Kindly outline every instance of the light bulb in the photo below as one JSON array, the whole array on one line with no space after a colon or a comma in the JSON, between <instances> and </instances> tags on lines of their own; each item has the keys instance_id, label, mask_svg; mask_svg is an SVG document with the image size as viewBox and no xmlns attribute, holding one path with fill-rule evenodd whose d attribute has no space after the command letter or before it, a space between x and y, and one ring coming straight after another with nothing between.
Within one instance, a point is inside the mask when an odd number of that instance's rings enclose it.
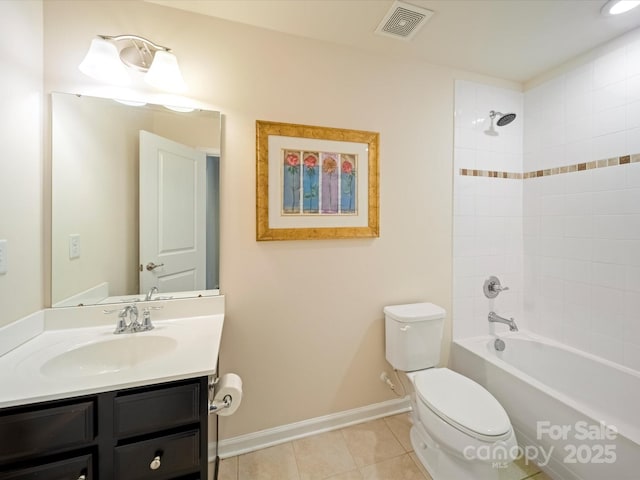
<instances>
[{"instance_id":1,"label":"light bulb","mask_svg":"<svg viewBox=\"0 0 640 480\"><path fill-rule=\"evenodd\" d=\"M95 79L114 84L123 85L130 83L131 80L123 63L121 62L117 48L112 42L101 38L96 38L92 40L89 50L84 59L79 66L80 71L89 76Z\"/></svg>"},{"instance_id":2,"label":"light bulb","mask_svg":"<svg viewBox=\"0 0 640 480\"><path fill-rule=\"evenodd\" d=\"M145 77L146 82L155 87L168 91L179 93L185 92L187 88L180 71L176 57L172 53L162 50L155 52L153 61Z\"/></svg>"},{"instance_id":3,"label":"light bulb","mask_svg":"<svg viewBox=\"0 0 640 480\"><path fill-rule=\"evenodd\" d=\"M602 7L602 13L605 15L616 15L621 14L627 12L636 7L640 4L640 0L610 0Z\"/></svg>"}]
</instances>

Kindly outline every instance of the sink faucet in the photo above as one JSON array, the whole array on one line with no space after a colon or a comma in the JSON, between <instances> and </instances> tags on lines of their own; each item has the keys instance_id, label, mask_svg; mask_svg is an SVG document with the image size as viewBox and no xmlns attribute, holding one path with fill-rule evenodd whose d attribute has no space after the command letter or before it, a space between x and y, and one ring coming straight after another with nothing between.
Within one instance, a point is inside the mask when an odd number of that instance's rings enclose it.
<instances>
[{"instance_id":1,"label":"sink faucet","mask_svg":"<svg viewBox=\"0 0 640 480\"><path fill-rule=\"evenodd\" d=\"M147 293L145 299L147 301L151 301L154 293L158 293L159 291L158 287L157 286L153 286Z\"/></svg>"},{"instance_id":2,"label":"sink faucet","mask_svg":"<svg viewBox=\"0 0 640 480\"><path fill-rule=\"evenodd\" d=\"M138 320L138 310L135 305L131 304L126 306L119 311L117 325L114 334L124 333L128 331L136 331L137 326L139 325ZM106 311L105 309L105 313L110 313L114 310ZM127 322L127 317L129 318L129 322Z\"/></svg>"},{"instance_id":3,"label":"sink faucet","mask_svg":"<svg viewBox=\"0 0 640 480\"><path fill-rule=\"evenodd\" d=\"M146 331L151 330L155 328L151 320L151 310L159 310L163 308L163 306L151 306L143 308L143 320L140 326L139 331Z\"/></svg>"},{"instance_id":4,"label":"sink faucet","mask_svg":"<svg viewBox=\"0 0 640 480\"><path fill-rule=\"evenodd\" d=\"M106 314L118 312L118 318L116 328L113 334L133 333L152 330L154 326L151 321L151 310L158 310L163 308L162 306L146 307L143 310L143 314L142 323L138 321L139 313L137 306L134 304L127 305L121 309L106 310L102 311Z\"/></svg>"},{"instance_id":5,"label":"sink faucet","mask_svg":"<svg viewBox=\"0 0 640 480\"><path fill-rule=\"evenodd\" d=\"M496 312L491 311L488 316L488 321L490 322L501 323L505 324L509 326L510 331L518 331L518 328L513 318L507 319L500 316L495 313Z\"/></svg>"}]
</instances>

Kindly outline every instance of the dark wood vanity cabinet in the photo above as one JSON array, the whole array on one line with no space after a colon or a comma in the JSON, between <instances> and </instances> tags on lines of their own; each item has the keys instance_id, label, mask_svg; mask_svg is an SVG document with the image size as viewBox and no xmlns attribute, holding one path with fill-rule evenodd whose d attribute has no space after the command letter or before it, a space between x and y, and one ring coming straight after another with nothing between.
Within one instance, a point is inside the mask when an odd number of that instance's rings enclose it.
<instances>
[{"instance_id":1,"label":"dark wood vanity cabinet","mask_svg":"<svg viewBox=\"0 0 640 480\"><path fill-rule=\"evenodd\" d=\"M194 379L102 393L69 399L8 408L0 410L0 480L144 480L148 479L171 480L207 479L208 451L208 377Z\"/></svg>"}]
</instances>

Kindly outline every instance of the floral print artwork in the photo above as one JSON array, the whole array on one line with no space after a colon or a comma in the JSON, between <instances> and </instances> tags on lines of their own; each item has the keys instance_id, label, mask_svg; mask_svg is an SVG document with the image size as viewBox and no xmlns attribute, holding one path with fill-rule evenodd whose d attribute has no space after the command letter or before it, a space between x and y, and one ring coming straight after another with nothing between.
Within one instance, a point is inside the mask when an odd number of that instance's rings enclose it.
<instances>
[{"instance_id":1,"label":"floral print artwork","mask_svg":"<svg viewBox=\"0 0 640 480\"><path fill-rule=\"evenodd\" d=\"M357 155L334 152L302 151L282 149L282 215L357 215Z\"/></svg>"},{"instance_id":2,"label":"floral print artwork","mask_svg":"<svg viewBox=\"0 0 640 480\"><path fill-rule=\"evenodd\" d=\"M317 152L304 152L303 155L303 209L305 213L319 213L319 208L319 153Z\"/></svg>"},{"instance_id":3,"label":"floral print artwork","mask_svg":"<svg viewBox=\"0 0 640 480\"><path fill-rule=\"evenodd\" d=\"M341 204L341 211L347 213L355 213L355 206L356 184L355 178L356 174L355 165L355 155L342 155L341 162L341 174L342 184L340 200Z\"/></svg>"},{"instance_id":4,"label":"floral print artwork","mask_svg":"<svg viewBox=\"0 0 640 480\"><path fill-rule=\"evenodd\" d=\"M287 214L295 214L300 213L300 157L299 152L284 150L284 167L283 190L283 212Z\"/></svg>"},{"instance_id":5,"label":"floral print artwork","mask_svg":"<svg viewBox=\"0 0 640 480\"><path fill-rule=\"evenodd\" d=\"M338 167L338 163L336 159L337 155L330 153L322 153L322 160L322 213L338 213L338 178L339 174Z\"/></svg>"}]
</instances>

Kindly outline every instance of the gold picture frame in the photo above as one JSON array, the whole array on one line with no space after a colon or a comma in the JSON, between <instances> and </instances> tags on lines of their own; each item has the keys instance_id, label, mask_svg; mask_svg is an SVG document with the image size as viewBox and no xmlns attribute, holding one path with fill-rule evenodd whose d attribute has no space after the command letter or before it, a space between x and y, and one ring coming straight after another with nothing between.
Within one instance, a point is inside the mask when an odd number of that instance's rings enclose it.
<instances>
[{"instance_id":1,"label":"gold picture frame","mask_svg":"<svg viewBox=\"0 0 640 480\"><path fill-rule=\"evenodd\" d=\"M379 133L375 132L273 122L258 120L256 126L256 239L260 241L362 238L379 238Z\"/></svg>"}]
</instances>

